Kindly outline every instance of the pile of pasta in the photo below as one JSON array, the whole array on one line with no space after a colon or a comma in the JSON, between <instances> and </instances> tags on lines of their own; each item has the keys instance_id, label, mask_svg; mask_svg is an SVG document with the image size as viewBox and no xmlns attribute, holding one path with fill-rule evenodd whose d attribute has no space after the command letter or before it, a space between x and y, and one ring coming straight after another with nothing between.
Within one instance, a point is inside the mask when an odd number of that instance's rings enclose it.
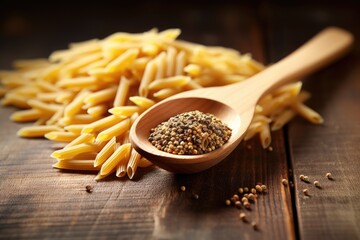
<instances>
[{"instance_id":1,"label":"pile of pasta","mask_svg":"<svg viewBox=\"0 0 360 240\"><path fill-rule=\"evenodd\" d=\"M61 169L97 171L96 181L115 173L117 177L127 176L132 179L138 167L147 167L152 163L142 157L132 148L128 137L130 128L134 120L145 110L163 99L183 91L205 87L227 85L242 81L264 69L263 65L256 61L248 54L241 54L236 50L220 47L206 46L176 39L180 33L180 29L171 29L159 32L156 28L146 32L137 34L123 33L116 33L102 40L96 39L70 44L68 49L53 52L48 59L18 60L14 62L15 71L0 71L1 85L0 89L1 103L5 106L10 105L23 109L11 114L11 120L18 122L34 122L34 124L23 127L16 133L22 138L44 137L55 142L64 142L64 147L53 152L51 156L57 160L53 167ZM262 98L258 104L255 116L245 137L245 141L259 134L263 148L269 148L271 141L270 131L278 130L298 114L315 123L322 123L322 118L314 111L303 104L311 95L301 90L301 82L296 82L282 87Z\"/></svg>"}]
</instances>

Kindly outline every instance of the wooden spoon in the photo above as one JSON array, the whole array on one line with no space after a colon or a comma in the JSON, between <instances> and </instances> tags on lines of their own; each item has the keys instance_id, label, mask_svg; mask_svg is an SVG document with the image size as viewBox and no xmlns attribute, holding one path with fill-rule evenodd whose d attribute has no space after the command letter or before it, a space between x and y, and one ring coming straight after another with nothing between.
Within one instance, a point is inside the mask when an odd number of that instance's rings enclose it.
<instances>
[{"instance_id":1,"label":"wooden spoon","mask_svg":"<svg viewBox=\"0 0 360 240\"><path fill-rule=\"evenodd\" d=\"M242 82L225 86L219 87L202 88L181 93L173 96L158 103L150 108L138 117L132 126L130 132L130 137L133 147L143 156L160 167L169 171L180 173L192 173L202 171L211 167L218 163L231 153L236 147L242 139L253 118L255 107L260 97L266 93L286 83L300 79L326 65L344 55L351 45L353 41L353 36L347 31L334 27L329 27L322 31L301 47L290 55L261 72ZM164 152L155 148L148 140L150 129L155 127L162 122L177 114L194 110L198 110L207 113L212 113L228 125L232 130L232 135L228 142L218 149L209 153L198 155L177 155Z\"/></svg>"}]
</instances>

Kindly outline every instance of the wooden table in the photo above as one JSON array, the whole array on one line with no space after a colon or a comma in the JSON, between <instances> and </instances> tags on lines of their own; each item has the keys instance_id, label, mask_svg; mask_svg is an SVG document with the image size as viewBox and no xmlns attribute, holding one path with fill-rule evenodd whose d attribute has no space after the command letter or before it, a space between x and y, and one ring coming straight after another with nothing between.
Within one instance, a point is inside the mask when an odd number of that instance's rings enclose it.
<instances>
[{"instance_id":1,"label":"wooden table","mask_svg":"<svg viewBox=\"0 0 360 240\"><path fill-rule=\"evenodd\" d=\"M47 239L79 238L96 239L116 238L121 239L360 239L360 187L358 178L360 171L360 60L360 9L355 1L329 4L304 3L295 5L269 4L265 1L250 5L241 5L226 1L221 5L193 4L191 9L179 4L141 3L137 6L112 4L89 4L88 9L65 2L60 6L52 7L47 4L31 8L30 4L10 3L6 1L0 8L0 68L8 68L13 60L20 58L46 57L53 50L65 48L68 42L104 37L116 31L141 32L156 26L160 28L179 27L183 30L182 39L213 45L221 45L252 53L254 58L267 64L279 60L326 26L335 25L349 30L355 35L356 41L353 51L345 58L305 80L303 88L314 94L308 104L324 117L325 125L317 126L297 118L282 130L272 133L272 152L262 149L257 139L239 145L237 149L219 165L199 174L187 175L175 175L155 167L142 169L132 181L114 177L98 182L94 181L95 174L56 170L51 167L54 162L50 157L54 143L41 139L19 139L15 133L22 125L10 122L9 117L15 108L0 108L0 239L18 239L22 238ZM259 196L251 211L246 212L249 223L239 221L239 210L225 205L224 201L237 191L239 186L254 186L258 181L268 185L268 193ZM308 175L312 181L319 180L322 185L322 190L298 180L300 174ZM295 187L284 187L280 181L285 178L293 182ZM250 221L257 221L259 230L253 231ZM94 187L92 194L85 192L86 184ZM324 175L330 171L335 179L331 182ZM307 187L312 195L308 197L301 191ZM184 192L178 190L183 184L188 189ZM192 194L198 194L199 199L195 200Z\"/></svg>"}]
</instances>

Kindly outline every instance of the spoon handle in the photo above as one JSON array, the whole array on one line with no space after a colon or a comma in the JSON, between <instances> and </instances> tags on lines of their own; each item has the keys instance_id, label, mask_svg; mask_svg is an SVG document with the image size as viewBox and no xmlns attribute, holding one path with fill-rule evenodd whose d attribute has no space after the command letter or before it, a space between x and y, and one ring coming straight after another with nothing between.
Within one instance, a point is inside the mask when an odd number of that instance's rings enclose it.
<instances>
[{"instance_id":1,"label":"spoon handle","mask_svg":"<svg viewBox=\"0 0 360 240\"><path fill-rule=\"evenodd\" d=\"M349 50L353 40L352 34L342 29L335 27L328 27L319 33L291 54L280 61L269 67L265 70L252 77L248 87L251 88L253 94L257 95L259 98L266 93L286 83L300 79L310 74L341 57Z\"/></svg>"}]
</instances>

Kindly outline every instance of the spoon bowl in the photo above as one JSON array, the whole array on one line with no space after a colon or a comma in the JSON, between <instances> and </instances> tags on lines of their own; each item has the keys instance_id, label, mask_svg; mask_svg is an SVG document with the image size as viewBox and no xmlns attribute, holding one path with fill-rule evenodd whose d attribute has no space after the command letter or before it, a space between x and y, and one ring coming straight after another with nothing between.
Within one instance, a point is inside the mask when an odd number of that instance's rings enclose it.
<instances>
[{"instance_id":1,"label":"spoon bowl","mask_svg":"<svg viewBox=\"0 0 360 240\"><path fill-rule=\"evenodd\" d=\"M345 54L350 47L353 41L353 36L346 31L335 27L329 27L318 34L293 53L282 60L261 72L253 76L245 81L221 87L203 88L185 92L175 95L156 104L147 110L136 119L130 130L130 140L133 146L140 154L160 167L169 171L180 173L191 173L203 171L217 164L232 152L242 139L251 122L258 100L266 93L284 84L301 78L332 62ZM220 119L232 129L232 134L228 142L221 147L209 153L198 155L178 155L172 154L159 150L152 145L148 139L150 134L150 130L159 124L178 114L194 110L198 110L205 113L211 113Z\"/></svg>"}]
</instances>

